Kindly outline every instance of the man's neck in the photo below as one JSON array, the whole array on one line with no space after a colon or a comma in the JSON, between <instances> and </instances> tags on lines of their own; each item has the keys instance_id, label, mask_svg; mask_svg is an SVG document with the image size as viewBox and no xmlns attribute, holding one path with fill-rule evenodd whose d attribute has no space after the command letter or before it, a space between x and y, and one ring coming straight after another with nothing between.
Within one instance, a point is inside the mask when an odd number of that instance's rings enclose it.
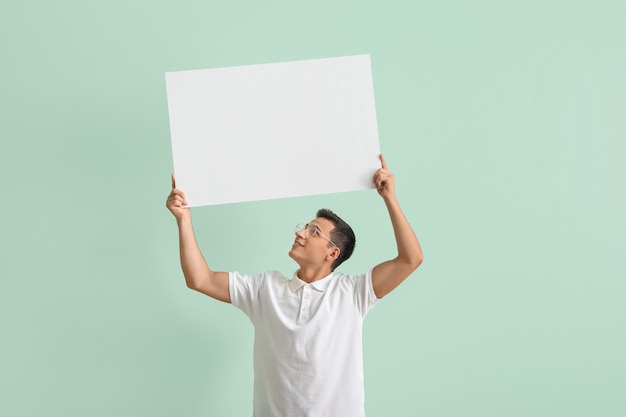
<instances>
[{"instance_id":1,"label":"man's neck","mask_svg":"<svg viewBox=\"0 0 626 417\"><path fill-rule=\"evenodd\" d=\"M332 272L328 266L323 267L319 268L309 267L303 267L301 266L297 273L298 278L305 282L310 283L324 278Z\"/></svg>"}]
</instances>

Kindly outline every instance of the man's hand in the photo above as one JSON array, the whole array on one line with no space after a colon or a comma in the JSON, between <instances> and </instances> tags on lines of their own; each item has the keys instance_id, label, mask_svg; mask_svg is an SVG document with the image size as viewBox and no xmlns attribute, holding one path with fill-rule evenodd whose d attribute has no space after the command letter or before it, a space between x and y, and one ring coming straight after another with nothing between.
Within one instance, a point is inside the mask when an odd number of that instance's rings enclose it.
<instances>
[{"instance_id":1,"label":"man's hand","mask_svg":"<svg viewBox=\"0 0 626 417\"><path fill-rule=\"evenodd\" d=\"M166 207L168 208L178 221L189 215L191 209L187 208L182 207L188 204L184 193L176 188L175 180L175 176L176 175L172 174L172 190L168 197L166 201Z\"/></svg>"},{"instance_id":2,"label":"man's hand","mask_svg":"<svg viewBox=\"0 0 626 417\"><path fill-rule=\"evenodd\" d=\"M373 180L380 196L386 199L391 197L395 197L395 179L393 174L389 170L383 155L381 153L380 158L382 166L375 174Z\"/></svg>"}]
</instances>

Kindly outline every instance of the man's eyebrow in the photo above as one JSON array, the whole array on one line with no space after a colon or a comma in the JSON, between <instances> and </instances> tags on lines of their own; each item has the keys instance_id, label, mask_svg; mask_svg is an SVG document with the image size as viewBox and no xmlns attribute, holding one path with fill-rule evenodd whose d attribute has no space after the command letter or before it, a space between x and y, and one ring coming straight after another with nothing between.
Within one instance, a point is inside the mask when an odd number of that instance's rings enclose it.
<instances>
[{"instance_id":1,"label":"man's eyebrow","mask_svg":"<svg viewBox=\"0 0 626 417\"><path fill-rule=\"evenodd\" d=\"M311 228L315 229L319 231L321 231L320 227L312 222L309 222L305 224L305 228Z\"/></svg>"},{"instance_id":2,"label":"man's eyebrow","mask_svg":"<svg viewBox=\"0 0 626 417\"><path fill-rule=\"evenodd\" d=\"M316 228L319 232L326 234L331 234L334 229L334 228L332 229L328 232L324 232L320 226L316 224L313 221L308 223L308 226L312 226Z\"/></svg>"}]
</instances>

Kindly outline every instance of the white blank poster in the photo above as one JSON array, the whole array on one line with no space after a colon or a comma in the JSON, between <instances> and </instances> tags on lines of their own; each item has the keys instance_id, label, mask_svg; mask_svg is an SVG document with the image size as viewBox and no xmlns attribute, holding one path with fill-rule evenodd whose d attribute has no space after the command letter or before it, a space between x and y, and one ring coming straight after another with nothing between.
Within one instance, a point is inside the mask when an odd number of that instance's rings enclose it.
<instances>
[{"instance_id":1,"label":"white blank poster","mask_svg":"<svg viewBox=\"0 0 626 417\"><path fill-rule=\"evenodd\" d=\"M378 134L369 54L344 57L166 73L166 82L172 147L177 187L186 193L189 207L342 192L375 188L371 178L380 166Z\"/></svg>"}]
</instances>

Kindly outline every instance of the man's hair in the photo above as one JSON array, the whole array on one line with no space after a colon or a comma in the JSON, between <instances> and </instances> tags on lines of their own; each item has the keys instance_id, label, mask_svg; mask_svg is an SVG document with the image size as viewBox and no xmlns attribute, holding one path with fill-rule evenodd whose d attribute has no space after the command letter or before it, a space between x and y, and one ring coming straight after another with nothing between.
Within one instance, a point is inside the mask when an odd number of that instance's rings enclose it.
<instances>
[{"instance_id":1,"label":"man's hair","mask_svg":"<svg viewBox=\"0 0 626 417\"><path fill-rule=\"evenodd\" d=\"M330 238L336 246L340 249L340 253L331 266L332 271L346 260L349 259L353 252L356 244L356 240L355 235L351 227L342 219L331 210L322 208L318 210L316 216L318 218L323 218L332 222L335 226L331 233Z\"/></svg>"}]
</instances>

